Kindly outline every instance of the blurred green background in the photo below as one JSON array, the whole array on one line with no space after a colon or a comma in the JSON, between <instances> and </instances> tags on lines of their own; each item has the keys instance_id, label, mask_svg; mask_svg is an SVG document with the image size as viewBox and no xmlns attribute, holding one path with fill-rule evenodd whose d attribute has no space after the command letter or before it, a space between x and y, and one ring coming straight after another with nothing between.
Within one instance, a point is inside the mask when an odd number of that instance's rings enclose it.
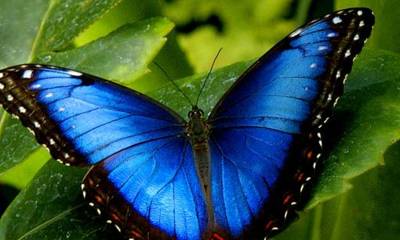
<instances>
[{"instance_id":1,"label":"blurred green background","mask_svg":"<svg viewBox=\"0 0 400 240\"><path fill-rule=\"evenodd\" d=\"M5 0L0 2L0 67L29 62L40 62L74 68L116 81L152 96L183 114L187 111L187 103L178 98L163 73L154 65L155 61L193 97L197 94L199 81L203 78L219 48L223 48L206 93L209 97L201 102L208 111L219 97L251 62L264 53L286 35L307 21L338 9L361 6L373 9L376 16L376 26L364 52L357 61L342 100L326 133L327 154L321 178L316 184L313 197L305 212L300 214L300 219L275 239L330 239L397 239L400 234L400 194L397 190L400 185L400 146L397 142L400 136L400 56L399 33L397 25L400 21L400 9L396 0L328 0L324 1L302 0L248 0L244 1L224 0L215 1L197 0L106 0L60 1L36 0L27 2L20 0ZM2 112L0 123L0 212L8 208L0 220L0 239L106 239L113 230L109 229L81 204L78 184L86 170L62 167L53 161L47 162L50 157L18 123ZM162 19L149 19L158 16L167 17Z\"/></svg>"}]
</instances>

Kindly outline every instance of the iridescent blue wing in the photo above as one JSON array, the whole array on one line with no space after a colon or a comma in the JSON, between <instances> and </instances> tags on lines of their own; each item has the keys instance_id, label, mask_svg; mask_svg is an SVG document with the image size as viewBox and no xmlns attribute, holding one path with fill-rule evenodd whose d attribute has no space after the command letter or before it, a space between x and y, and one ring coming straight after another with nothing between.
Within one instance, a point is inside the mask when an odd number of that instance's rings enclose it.
<instances>
[{"instance_id":1,"label":"iridescent blue wing","mask_svg":"<svg viewBox=\"0 0 400 240\"><path fill-rule=\"evenodd\" d=\"M329 116L334 105L343 90L343 83L351 69L354 58L360 52L365 40L370 34L375 19L369 9L360 8L345 10L328 15L318 21L314 21L296 30L256 62L233 86L216 106L209 118L211 129L210 139L212 199L217 232L222 236L249 239L256 239L282 227L290 219L292 206L301 200L300 196L304 189L306 183L310 181L322 149L320 129Z\"/></svg>"},{"instance_id":2,"label":"iridescent blue wing","mask_svg":"<svg viewBox=\"0 0 400 240\"><path fill-rule=\"evenodd\" d=\"M34 133L38 141L49 149L53 157L68 165L90 165L100 163L87 176L83 186L84 194L99 212L105 212L118 229L128 232L127 226L136 227L135 231L127 233L127 237L149 236L167 236L182 239L197 239L206 224L205 202L200 191L190 144L184 133L184 121L171 111L150 99L134 91L92 76L65 69L38 65L20 65L0 71L0 102L8 112L20 118L23 124ZM99 174L104 178L98 179Z\"/></svg>"}]
</instances>

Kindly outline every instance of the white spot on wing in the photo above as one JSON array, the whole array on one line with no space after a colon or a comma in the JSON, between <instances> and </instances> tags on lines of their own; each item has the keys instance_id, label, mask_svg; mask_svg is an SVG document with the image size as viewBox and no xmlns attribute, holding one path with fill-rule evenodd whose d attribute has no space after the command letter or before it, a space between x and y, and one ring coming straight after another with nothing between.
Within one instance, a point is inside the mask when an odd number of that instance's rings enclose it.
<instances>
[{"instance_id":1,"label":"white spot on wing","mask_svg":"<svg viewBox=\"0 0 400 240\"><path fill-rule=\"evenodd\" d=\"M342 22L342 19L339 17L337 16L333 18L332 21L334 24L338 24Z\"/></svg>"},{"instance_id":2,"label":"white spot on wing","mask_svg":"<svg viewBox=\"0 0 400 240\"><path fill-rule=\"evenodd\" d=\"M82 76L82 73L77 72L75 71L69 70L67 73L73 76Z\"/></svg>"},{"instance_id":3,"label":"white spot on wing","mask_svg":"<svg viewBox=\"0 0 400 240\"><path fill-rule=\"evenodd\" d=\"M38 123L40 122L34 121L33 123L36 128L40 128L42 126Z\"/></svg>"},{"instance_id":4,"label":"white spot on wing","mask_svg":"<svg viewBox=\"0 0 400 240\"><path fill-rule=\"evenodd\" d=\"M64 112L65 110L65 108L63 107L61 107L57 110L60 112Z\"/></svg>"},{"instance_id":5,"label":"white spot on wing","mask_svg":"<svg viewBox=\"0 0 400 240\"><path fill-rule=\"evenodd\" d=\"M339 98L336 98L333 104L333 106L336 106L339 100Z\"/></svg>"},{"instance_id":6,"label":"white spot on wing","mask_svg":"<svg viewBox=\"0 0 400 240\"><path fill-rule=\"evenodd\" d=\"M31 78L33 74L33 70L27 70L23 73L22 78L25 79L30 79Z\"/></svg>"},{"instance_id":7,"label":"white spot on wing","mask_svg":"<svg viewBox=\"0 0 400 240\"><path fill-rule=\"evenodd\" d=\"M361 27L365 26L365 22L364 21L360 21L359 26L360 27Z\"/></svg>"},{"instance_id":8,"label":"white spot on wing","mask_svg":"<svg viewBox=\"0 0 400 240\"><path fill-rule=\"evenodd\" d=\"M359 40L360 38L359 34L356 34L353 39L355 41Z\"/></svg>"},{"instance_id":9,"label":"white spot on wing","mask_svg":"<svg viewBox=\"0 0 400 240\"><path fill-rule=\"evenodd\" d=\"M121 228L117 225L115 223L114 227L118 230L117 231L121 232Z\"/></svg>"},{"instance_id":10,"label":"white spot on wing","mask_svg":"<svg viewBox=\"0 0 400 240\"><path fill-rule=\"evenodd\" d=\"M316 68L317 66L317 64L316 63L312 63L310 66L310 68Z\"/></svg>"},{"instance_id":11,"label":"white spot on wing","mask_svg":"<svg viewBox=\"0 0 400 240\"><path fill-rule=\"evenodd\" d=\"M343 80L344 85L345 84L347 80L348 76L348 74L346 74Z\"/></svg>"},{"instance_id":12,"label":"white spot on wing","mask_svg":"<svg viewBox=\"0 0 400 240\"><path fill-rule=\"evenodd\" d=\"M351 54L351 52L349 48L345 53L345 57L349 57Z\"/></svg>"},{"instance_id":13,"label":"white spot on wing","mask_svg":"<svg viewBox=\"0 0 400 240\"><path fill-rule=\"evenodd\" d=\"M0 78L3 78L4 77L4 73L0 73Z\"/></svg>"},{"instance_id":14,"label":"white spot on wing","mask_svg":"<svg viewBox=\"0 0 400 240\"><path fill-rule=\"evenodd\" d=\"M304 30L300 28L300 29L295 30L295 31L288 36L291 38L296 37L298 35Z\"/></svg>"},{"instance_id":15,"label":"white spot on wing","mask_svg":"<svg viewBox=\"0 0 400 240\"><path fill-rule=\"evenodd\" d=\"M13 101L14 99L14 97L10 94L8 95L7 96L7 101Z\"/></svg>"},{"instance_id":16,"label":"white spot on wing","mask_svg":"<svg viewBox=\"0 0 400 240\"><path fill-rule=\"evenodd\" d=\"M47 94L46 93L45 98L49 98L53 96L53 92L52 94L51 92Z\"/></svg>"},{"instance_id":17,"label":"white spot on wing","mask_svg":"<svg viewBox=\"0 0 400 240\"><path fill-rule=\"evenodd\" d=\"M336 74L336 77L337 79L341 77L341 71L339 69Z\"/></svg>"},{"instance_id":18,"label":"white spot on wing","mask_svg":"<svg viewBox=\"0 0 400 240\"><path fill-rule=\"evenodd\" d=\"M5 87L5 85L1 83L0 84L0 90L3 90Z\"/></svg>"},{"instance_id":19,"label":"white spot on wing","mask_svg":"<svg viewBox=\"0 0 400 240\"><path fill-rule=\"evenodd\" d=\"M358 16L362 16L363 15L363 11L359 10L358 9L357 14Z\"/></svg>"},{"instance_id":20,"label":"white spot on wing","mask_svg":"<svg viewBox=\"0 0 400 240\"><path fill-rule=\"evenodd\" d=\"M26 108L22 106L21 105L18 109L20 113L26 113Z\"/></svg>"},{"instance_id":21,"label":"white spot on wing","mask_svg":"<svg viewBox=\"0 0 400 240\"><path fill-rule=\"evenodd\" d=\"M317 164L317 162L314 162L312 166L314 170L315 168L316 170Z\"/></svg>"}]
</instances>

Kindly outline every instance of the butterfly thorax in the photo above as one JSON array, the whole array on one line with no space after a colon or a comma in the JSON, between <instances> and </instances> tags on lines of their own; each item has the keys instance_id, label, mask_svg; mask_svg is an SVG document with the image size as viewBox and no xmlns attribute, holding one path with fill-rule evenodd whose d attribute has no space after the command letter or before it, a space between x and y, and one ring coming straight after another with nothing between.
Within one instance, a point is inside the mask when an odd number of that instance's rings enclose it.
<instances>
[{"instance_id":1,"label":"butterfly thorax","mask_svg":"<svg viewBox=\"0 0 400 240\"><path fill-rule=\"evenodd\" d=\"M195 105L189 113L188 112L189 121L186 127L186 133L187 135L191 140L194 148L199 147L207 142L209 130L207 122L205 118L204 117L204 112L196 106Z\"/></svg>"}]
</instances>

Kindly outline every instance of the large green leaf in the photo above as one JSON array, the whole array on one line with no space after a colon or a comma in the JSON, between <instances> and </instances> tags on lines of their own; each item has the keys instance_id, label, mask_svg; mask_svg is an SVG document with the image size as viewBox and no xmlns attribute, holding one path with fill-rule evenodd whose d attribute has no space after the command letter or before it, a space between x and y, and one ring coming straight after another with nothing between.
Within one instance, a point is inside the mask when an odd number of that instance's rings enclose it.
<instances>
[{"instance_id":1,"label":"large green leaf","mask_svg":"<svg viewBox=\"0 0 400 240\"><path fill-rule=\"evenodd\" d=\"M29 1L19 0L5 0L0 2L0 68L12 65L35 61L37 54L42 52L59 49L66 46L82 31L86 28L94 21L119 2L119 0L92 0L78 1L70 0L62 1L40 0ZM1 173L22 161L33 150L38 147L33 140L26 132L17 121L10 120L7 114L3 114L0 109L0 145L3 149L0 153L0 173ZM74 14L78 11L83 14Z\"/></svg>"},{"instance_id":2,"label":"large green leaf","mask_svg":"<svg viewBox=\"0 0 400 240\"><path fill-rule=\"evenodd\" d=\"M56 52L42 55L37 59L42 63L49 63L74 69L126 84L130 83L144 74L149 71L147 66L160 50L166 41L165 35L169 33L173 27L173 24L165 18L154 18L125 25L104 37L91 42L81 47L61 52Z\"/></svg>"},{"instance_id":3,"label":"large green leaf","mask_svg":"<svg viewBox=\"0 0 400 240\"><path fill-rule=\"evenodd\" d=\"M79 186L82 178L87 169L71 168L67 168L52 160L39 171L36 178L31 182L27 188L20 193L10 206L0 221L0 240L34 240L41 239L45 240L84 239L111 239L101 231L105 228L105 221L101 222L97 221L93 212L89 211L83 201Z\"/></svg>"},{"instance_id":4,"label":"large green leaf","mask_svg":"<svg viewBox=\"0 0 400 240\"><path fill-rule=\"evenodd\" d=\"M288 230L284 232L275 239L279 240L317 240L321 239L336 240L373 240L377 239L382 240L388 240L397 239L400 233L400 208L398 204L400 200L400 195L396 190L400 183L399 175L400 171L400 141L390 147L384 155L384 165L378 167L356 178L352 182L354 188L346 193L323 204L321 204L311 210L306 212L300 216L300 220L293 224Z\"/></svg>"},{"instance_id":5,"label":"large green leaf","mask_svg":"<svg viewBox=\"0 0 400 240\"><path fill-rule=\"evenodd\" d=\"M85 71L96 75L111 79L118 79L126 83L143 75L147 71L147 65L156 55L166 40L164 37L172 28L174 24L163 18L156 18L147 20L124 26L107 36L76 49L53 53L44 53L37 58L38 61ZM3 115L0 124L0 144L7 147L0 152L0 173L14 166L24 160L37 146L26 130L22 128L20 124L14 121L10 121L6 115Z\"/></svg>"},{"instance_id":6,"label":"large green leaf","mask_svg":"<svg viewBox=\"0 0 400 240\"><path fill-rule=\"evenodd\" d=\"M310 204L312 206L345 191L349 188L346 180L353 178L383 163L383 155L387 148L400 139L400 56L383 51L365 51L361 58L362 63L356 65L345 89L345 95L338 104L337 111L328 128L325 139L328 145L329 156L324 165L324 170L316 188L314 197Z\"/></svg>"},{"instance_id":7,"label":"large green leaf","mask_svg":"<svg viewBox=\"0 0 400 240\"><path fill-rule=\"evenodd\" d=\"M17 0L2 0L0 4L0 68L16 64L19 64L33 61L38 53L53 50L59 50L70 44L73 39L82 31L107 11L117 4L121 0L85 0L81 1L71 0L58 1L52 0L35 0L31 1Z\"/></svg>"},{"instance_id":8,"label":"large green leaf","mask_svg":"<svg viewBox=\"0 0 400 240\"><path fill-rule=\"evenodd\" d=\"M347 86L345 95L340 101L334 118L329 127L334 129L329 137L337 136L326 143L331 154L325 161L325 166L321 177L315 188L314 198L308 208L319 205L282 235L279 239L329 239L325 236L335 236L330 239L347 239L344 235L336 235L345 233L344 226L338 225L337 229L323 231L319 227L330 222L335 222L341 215L346 208L341 209L330 205L320 205L325 201L341 194L348 189L348 181L377 166L382 164L383 154L392 143L399 139L398 135L400 124L398 113L400 84L398 69L400 56L382 51L374 51L370 50L361 56L355 67ZM3 237L30 235L34 239L39 239L34 235L29 234L37 232L41 238L48 235L54 239L60 239L66 232L80 234L85 234L81 228L67 224L70 219L79 223L92 224L90 217L94 214L81 213L86 207L76 210L80 205L82 200L79 196L79 180L84 176L84 171L57 166L56 163L49 163L36 177L32 184L18 196L17 200L10 206L0 222L0 232L4 232ZM250 63L240 63L216 71L212 74L200 103L207 113L213 107L218 99ZM189 106L171 85L150 94L160 101L167 102L181 114L185 114ZM199 75L177 81L192 98L196 97L199 87L199 79L204 79L204 75ZM16 224L15 217L23 215L28 219L38 219L37 224ZM65 192L56 194L51 190L41 191L35 194L39 185L44 185L49 189L54 188L65 187ZM27 211L25 205L35 201L34 206L41 206L32 211ZM374 199L364 199L368 204L357 206L367 208L374 203ZM358 188L352 191L360 191L366 183L357 181ZM97 232L104 226L100 223L97 228L92 226L87 228ZM375 215L380 211L379 207L385 208L383 203L373 210ZM54 175L63 180L59 182L52 180ZM393 202L392 206L396 212L400 209ZM364 209L358 209L361 213L359 219L362 219ZM57 232L53 230L54 226L63 230ZM387 184L382 177L380 185ZM369 226L373 226L374 221L370 219ZM387 220L397 224L397 219ZM359 199L366 196L359 193ZM392 169L394 177L396 169ZM386 185L384 189L388 189L390 185ZM379 224L383 224L380 217ZM58 206L59 201L64 203ZM42 215L37 217L38 212ZM334 219L328 218L333 215ZM339 236L343 238L334 238Z\"/></svg>"},{"instance_id":9,"label":"large green leaf","mask_svg":"<svg viewBox=\"0 0 400 240\"><path fill-rule=\"evenodd\" d=\"M75 42L80 45L92 41L100 36L104 36L121 26L141 20L146 18L160 16L162 11L162 3L158 0L149 0L145 1L139 0L122 0L121 4L114 8L101 19L91 26L77 38ZM173 33L168 35L168 40L153 61L157 63L168 73L168 75L173 79L181 78L193 74L192 70L176 39L176 34ZM147 91L158 87L166 83L166 77L162 71L156 65L152 64L148 67L152 70L148 72L135 81L133 85L136 90L143 91Z\"/></svg>"}]
</instances>

